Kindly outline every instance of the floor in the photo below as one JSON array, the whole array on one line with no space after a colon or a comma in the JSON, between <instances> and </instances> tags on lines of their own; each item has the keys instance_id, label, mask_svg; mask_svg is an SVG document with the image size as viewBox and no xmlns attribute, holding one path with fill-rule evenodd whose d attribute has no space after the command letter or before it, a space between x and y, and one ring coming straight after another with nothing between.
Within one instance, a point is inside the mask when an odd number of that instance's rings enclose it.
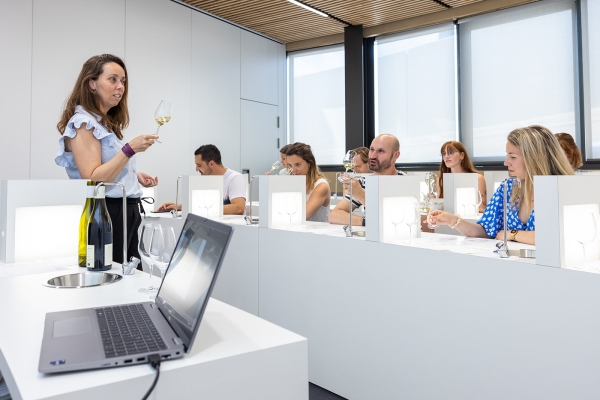
<instances>
[{"instance_id":1,"label":"floor","mask_svg":"<svg viewBox=\"0 0 600 400\"><path fill-rule=\"evenodd\" d=\"M346 400L346 399L316 385L309 383L309 400Z\"/></svg>"}]
</instances>

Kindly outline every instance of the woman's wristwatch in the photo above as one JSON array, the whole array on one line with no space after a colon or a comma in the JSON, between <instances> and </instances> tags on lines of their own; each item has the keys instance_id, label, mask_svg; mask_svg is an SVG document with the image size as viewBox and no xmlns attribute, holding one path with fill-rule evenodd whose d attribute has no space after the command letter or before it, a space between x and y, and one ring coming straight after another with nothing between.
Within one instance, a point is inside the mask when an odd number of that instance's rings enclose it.
<instances>
[{"instance_id":1,"label":"woman's wristwatch","mask_svg":"<svg viewBox=\"0 0 600 400\"><path fill-rule=\"evenodd\" d=\"M513 228L510 232L511 235L510 240L512 241L516 241L516 236L518 232L518 230L514 229Z\"/></svg>"}]
</instances>

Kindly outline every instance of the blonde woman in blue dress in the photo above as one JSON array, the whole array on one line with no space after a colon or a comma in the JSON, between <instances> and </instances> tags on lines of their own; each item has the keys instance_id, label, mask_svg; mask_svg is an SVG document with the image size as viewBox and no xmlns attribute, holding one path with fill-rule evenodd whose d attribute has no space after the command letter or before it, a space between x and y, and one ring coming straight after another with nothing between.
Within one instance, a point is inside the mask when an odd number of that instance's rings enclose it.
<instances>
[{"instance_id":1,"label":"blonde woman in blue dress","mask_svg":"<svg viewBox=\"0 0 600 400\"><path fill-rule=\"evenodd\" d=\"M293 175L306 175L306 221L327 222L329 217L331 193L329 184L318 167L314 156L309 145L299 142L289 145L286 154L286 162Z\"/></svg>"},{"instance_id":2,"label":"blonde woman in blue dress","mask_svg":"<svg viewBox=\"0 0 600 400\"><path fill-rule=\"evenodd\" d=\"M507 236L509 240L529 244L535 244L535 226L533 177L537 175L573 175L574 172L556 137L548 129L538 125L513 130L508 136L506 146L506 158L503 164L508 167L509 175L520 179L522 185L515 185L514 180L508 180L507 187L508 206L507 211ZM428 222L433 225L447 225L470 237L493 238L502 240L504 236L503 224L504 200L503 192L505 183L503 181L492 197L479 221L475 223L462 220L460 216L438 210L431 211L427 218Z\"/></svg>"}]
</instances>

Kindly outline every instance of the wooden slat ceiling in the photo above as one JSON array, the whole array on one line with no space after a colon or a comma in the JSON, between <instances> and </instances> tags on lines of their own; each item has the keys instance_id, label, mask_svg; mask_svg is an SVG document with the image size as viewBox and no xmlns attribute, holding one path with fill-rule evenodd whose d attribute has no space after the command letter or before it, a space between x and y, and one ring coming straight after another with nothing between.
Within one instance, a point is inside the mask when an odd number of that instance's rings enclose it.
<instances>
[{"instance_id":1,"label":"wooden slat ceiling","mask_svg":"<svg viewBox=\"0 0 600 400\"><path fill-rule=\"evenodd\" d=\"M278 40L284 43L289 43L331 35L343 33L345 24L332 18L324 17L296 5L286 0L181 0L185 3ZM470 4L482 2L484 0L303 0L302 2L352 25L362 25L366 28L400 20L416 17Z\"/></svg>"}]
</instances>

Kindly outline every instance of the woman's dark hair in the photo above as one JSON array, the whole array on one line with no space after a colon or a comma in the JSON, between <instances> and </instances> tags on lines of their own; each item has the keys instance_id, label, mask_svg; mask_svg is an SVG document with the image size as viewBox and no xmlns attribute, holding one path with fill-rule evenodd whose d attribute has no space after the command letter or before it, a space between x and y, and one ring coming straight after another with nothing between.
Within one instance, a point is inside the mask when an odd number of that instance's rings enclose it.
<instances>
[{"instance_id":1,"label":"woman's dark hair","mask_svg":"<svg viewBox=\"0 0 600 400\"><path fill-rule=\"evenodd\" d=\"M556 133L555 135L568 160L573 167L573 169L578 169L583 165L581 152L580 151L571 135L567 133Z\"/></svg>"},{"instance_id":2,"label":"woman's dark hair","mask_svg":"<svg viewBox=\"0 0 600 400\"><path fill-rule=\"evenodd\" d=\"M292 144L288 145L289 146L286 150L286 157L293 155L295 155L303 159L309 165L309 169L306 180L306 189L307 193L312 190L315 184L318 179L324 177L316 163L316 160L309 145L303 143L297 142Z\"/></svg>"},{"instance_id":3,"label":"woman's dark hair","mask_svg":"<svg viewBox=\"0 0 600 400\"><path fill-rule=\"evenodd\" d=\"M127 128L129 121L129 116L127 104L128 90L128 79L127 70L125 64L119 57L108 54L104 54L92 57L85 62L78 77L71 94L66 102L65 107L60 120L57 125L58 132L63 135L69 120L74 115L76 106L80 105L88 112L96 114L102 117L102 123L120 139L123 138L122 131ZM112 108L105 114L100 110L98 95L94 92L90 86L89 81L96 80L103 73L104 65L112 62L117 64L123 68L125 75L124 90L120 101L118 105Z\"/></svg>"},{"instance_id":4,"label":"woman's dark hair","mask_svg":"<svg viewBox=\"0 0 600 400\"><path fill-rule=\"evenodd\" d=\"M355 149L354 148L355 153L360 157L363 163L367 164L369 161L369 149L366 147L360 147Z\"/></svg>"}]
</instances>

